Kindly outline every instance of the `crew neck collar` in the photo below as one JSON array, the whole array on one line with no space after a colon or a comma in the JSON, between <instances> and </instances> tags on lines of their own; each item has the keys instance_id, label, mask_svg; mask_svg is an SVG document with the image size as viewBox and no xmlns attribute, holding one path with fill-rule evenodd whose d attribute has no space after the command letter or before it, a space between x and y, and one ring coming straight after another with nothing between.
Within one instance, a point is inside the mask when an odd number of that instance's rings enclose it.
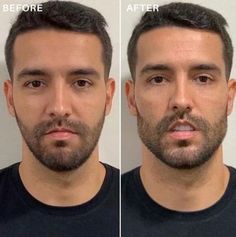
<instances>
[{"instance_id":1,"label":"crew neck collar","mask_svg":"<svg viewBox=\"0 0 236 237\"><path fill-rule=\"evenodd\" d=\"M228 184L224 194L216 203L211 206L207 208L202 210L189 212L185 212L177 211L166 208L162 206L151 198L146 191L141 180L140 173L140 166L134 170L133 175L133 179L135 184L137 193L137 197L141 205L152 215L157 215L159 219L161 214L161 218L175 219L181 221L189 221L200 220L214 217L216 215L220 212L224 210L230 202L229 202L232 197L234 192L236 189L236 173L234 168L228 167L230 174L230 176Z\"/></svg>"},{"instance_id":2,"label":"crew neck collar","mask_svg":"<svg viewBox=\"0 0 236 237\"><path fill-rule=\"evenodd\" d=\"M21 163L18 163L13 166L12 172L11 174L14 182L18 197L24 202L26 206L33 209L41 212L45 212L52 215L83 215L91 211L99 205L104 201L106 200L114 178L114 175L112 171L112 167L106 164L103 164L106 170L105 178L101 187L97 194L88 201L82 204L78 205L71 206L65 207L47 205L47 204L41 202L31 195L26 189L20 177L19 170L19 164Z\"/></svg>"}]
</instances>

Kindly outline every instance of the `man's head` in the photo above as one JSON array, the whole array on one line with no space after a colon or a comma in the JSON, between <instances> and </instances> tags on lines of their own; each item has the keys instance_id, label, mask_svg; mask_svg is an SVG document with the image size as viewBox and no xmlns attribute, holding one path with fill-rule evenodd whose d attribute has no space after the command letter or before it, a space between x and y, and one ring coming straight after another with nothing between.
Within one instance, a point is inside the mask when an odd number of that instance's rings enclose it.
<instances>
[{"instance_id":1,"label":"man's head","mask_svg":"<svg viewBox=\"0 0 236 237\"><path fill-rule=\"evenodd\" d=\"M92 154L97 144L102 128L105 116L110 111L114 89L114 80L108 78L110 68L112 51L109 37L105 29L105 19L95 10L76 3L59 1L43 3L43 12L23 12L19 15L10 32L6 45L6 59L11 80L5 82L4 88L10 113L15 116L23 138L26 153L34 156L43 164L50 169L57 171L64 171L76 169L84 163Z\"/></svg>"},{"instance_id":2,"label":"man's head","mask_svg":"<svg viewBox=\"0 0 236 237\"><path fill-rule=\"evenodd\" d=\"M126 83L126 92L130 110L138 118L138 132L146 150L169 166L181 169L192 168L202 165L212 157L219 148L225 135L227 127L227 117L232 111L235 89L235 82L228 79L231 68L233 51L231 41L225 29L226 21L222 16L211 10L196 5L185 3L174 3L159 7L159 12L147 12L135 28L128 46L128 53L130 68L133 80Z\"/></svg>"}]
</instances>

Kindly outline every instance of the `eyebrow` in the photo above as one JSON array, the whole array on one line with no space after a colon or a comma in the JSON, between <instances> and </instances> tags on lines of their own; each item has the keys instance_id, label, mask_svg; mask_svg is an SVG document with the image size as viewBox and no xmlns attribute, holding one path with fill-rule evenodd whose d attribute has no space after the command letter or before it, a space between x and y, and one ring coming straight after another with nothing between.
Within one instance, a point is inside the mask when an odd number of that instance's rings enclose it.
<instances>
[{"instance_id":1,"label":"eyebrow","mask_svg":"<svg viewBox=\"0 0 236 237\"><path fill-rule=\"evenodd\" d=\"M200 64L198 65L194 65L192 68L192 70L200 70L213 71L218 72L216 73L221 74L221 69L215 64Z\"/></svg>"},{"instance_id":2,"label":"eyebrow","mask_svg":"<svg viewBox=\"0 0 236 237\"><path fill-rule=\"evenodd\" d=\"M95 69L91 68L75 68L77 69L73 69L68 72L68 75L73 76L94 76L95 78L99 78L99 74ZM26 68L21 71L20 72L17 76L17 78L18 80L25 77L30 76L49 76L49 72L48 74L47 70L41 69L34 69Z\"/></svg>"},{"instance_id":3,"label":"eyebrow","mask_svg":"<svg viewBox=\"0 0 236 237\"><path fill-rule=\"evenodd\" d=\"M97 78L99 78L99 74L95 69L91 68L78 68L80 69L76 69L69 71L69 73L68 74L72 76L78 76L76 75L81 76L79 75L86 76L93 76Z\"/></svg>"},{"instance_id":4,"label":"eyebrow","mask_svg":"<svg viewBox=\"0 0 236 237\"><path fill-rule=\"evenodd\" d=\"M142 69L140 73L140 75L150 72L155 71L173 71L173 68L165 64L146 64ZM215 71L219 74L221 74L221 69L215 64L211 64L211 63L209 64L196 64L191 66L190 69L191 71L202 70L211 71Z\"/></svg>"},{"instance_id":5,"label":"eyebrow","mask_svg":"<svg viewBox=\"0 0 236 237\"><path fill-rule=\"evenodd\" d=\"M146 65L145 65L142 69L140 73L140 75L153 71L172 71L170 67L164 64L148 64Z\"/></svg>"},{"instance_id":6,"label":"eyebrow","mask_svg":"<svg viewBox=\"0 0 236 237\"><path fill-rule=\"evenodd\" d=\"M46 76L49 74L47 73L43 70L37 69L30 69L26 68L21 71L20 72L17 76L17 78L18 80L24 77L29 76Z\"/></svg>"}]
</instances>

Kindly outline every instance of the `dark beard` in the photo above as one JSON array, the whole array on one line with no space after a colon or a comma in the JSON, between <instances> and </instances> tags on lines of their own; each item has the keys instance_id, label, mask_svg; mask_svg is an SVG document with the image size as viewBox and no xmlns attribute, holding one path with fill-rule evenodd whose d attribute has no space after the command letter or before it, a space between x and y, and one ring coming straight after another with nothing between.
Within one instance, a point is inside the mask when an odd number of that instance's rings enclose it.
<instances>
[{"instance_id":1,"label":"dark beard","mask_svg":"<svg viewBox=\"0 0 236 237\"><path fill-rule=\"evenodd\" d=\"M152 126L150 121L146 121L138 112L137 119L139 136L144 144L156 157L167 165L173 168L182 169L191 169L202 165L210 159L219 147L223 140L225 136L227 128L227 117L226 113L220 117L220 118L216 123L212 125L206 120L200 117L194 116L189 114L182 110L170 116L164 117L156 126ZM181 140L175 143L174 146L167 142L164 138L168 130L169 126L178 120L183 118L193 124L203 135L203 139L201 145L194 150L190 150L191 141L187 140Z\"/></svg>"},{"instance_id":2,"label":"dark beard","mask_svg":"<svg viewBox=\"0 0 236 237\"><path fill-rule=\"evenodd\" d=\"M100 136L104 121L105 117L105 112L99 120L96 125L92 128L85 124L86 123L72 121L62 117L58 117L46 122L42 122L30 130L22 123L20 119L16 115L17 122L20 129L22 135L29 149L33 154L35 158L48 168L54 171L70 171L78 168L87 161L97 144ZM43 140L46 132L50 130L60 126L71 130L76 133L79 137L81 141L80 145L79 145L72 150L68 150L69 145L67 141L60 140L55 142L50 146L53 146L53 151L47 145L43 144Z\"/></svg>"}]
</instances>

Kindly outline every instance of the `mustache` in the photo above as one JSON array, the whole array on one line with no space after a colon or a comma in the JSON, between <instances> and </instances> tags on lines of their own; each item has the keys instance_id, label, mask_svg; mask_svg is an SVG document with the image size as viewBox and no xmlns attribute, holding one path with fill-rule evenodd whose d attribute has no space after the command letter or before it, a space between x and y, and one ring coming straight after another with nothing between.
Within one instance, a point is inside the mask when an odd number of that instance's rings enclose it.
<instances>
[{"instance_id":1,"label":"mustache","mask_svg":"<svg viewBox=\"0 0 236 237\"><path fill-rule=\"evenodd\" d=\"M66 129L68 129L79 135L83 136L87 134L89 132L90 128L85 123L78 121L75 122L64 117L55 117L55 118L49 121L44 121L35 126L34 131L35 137L39 138L44 135L50 130L60 127L62 127Z\"/></svg>"},{"instance_id":2,"label":"mustache","mask_svg":"<svg viewBox=\"0 0 236 237\"><path fill-rule=\"evenodd\" d=\"M211 126L211 124L206 120L201 117L194 115L189 114L188 110L184 109L182 109L177 111L173 114L168 116L166 116L157 124L156 129L160 135L166 132L171 125L181 119L183 119L192 124L193 124L196 129L199 130L203 131L205 133L208 131Z\"/></svg>"}]
</instances>

